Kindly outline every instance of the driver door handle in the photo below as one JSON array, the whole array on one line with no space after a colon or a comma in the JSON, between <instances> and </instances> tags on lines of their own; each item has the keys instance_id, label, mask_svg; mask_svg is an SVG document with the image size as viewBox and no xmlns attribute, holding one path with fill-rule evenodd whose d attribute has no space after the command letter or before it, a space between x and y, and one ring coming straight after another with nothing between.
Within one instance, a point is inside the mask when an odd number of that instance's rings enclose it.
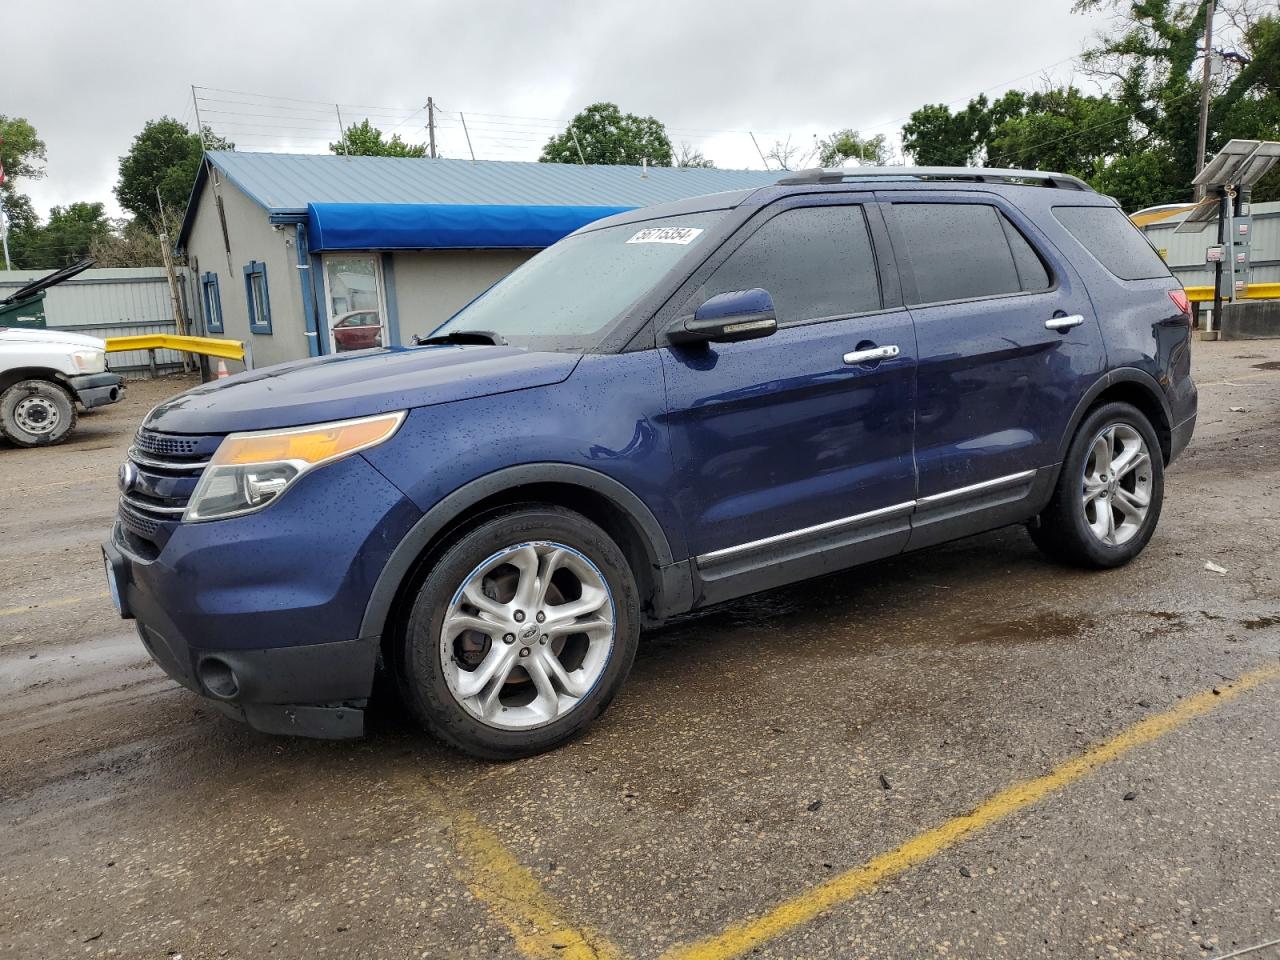
<instances>
[{"instance_id":1,"label":"driver door handle","mask_svg":"<svg viewBox=\"0 0 1280 960\"><path fill-rule=\"evenodd\" d=\"M1045 321L1044 325L1047 329L1057 331L1063 331L1080 325L1084 323L1084 316L1077 314L1068 316L1055 316Z\"/></svg>"},{"instance_id":2,"label":"driver door handle","mask_svg":"<svg viewBox=\"0 0 1280 960\"><path fill-rule=\"evenodd\" d=\"M844 354L843 361L845 365L853 365L896 358L901 353L898 345L887 345L862 350L858 350Z\"/></svg>"}]
</instances>

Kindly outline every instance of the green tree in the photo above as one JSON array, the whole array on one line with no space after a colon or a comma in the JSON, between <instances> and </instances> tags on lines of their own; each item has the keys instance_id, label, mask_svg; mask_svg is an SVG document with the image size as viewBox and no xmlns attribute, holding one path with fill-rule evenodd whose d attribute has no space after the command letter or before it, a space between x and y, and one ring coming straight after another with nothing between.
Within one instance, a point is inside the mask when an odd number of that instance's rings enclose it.
<instances>
[{"instance_id":1,"label":"green tree","mask_svg":"<svg viewBox=\"0 0 1280 960\"><path fill-rule=\"evenodd\" d=\"M27 269L52 269L70 265L88 256L93 243L110 233L111 226L101 202L77 202L64 207L52 207L47 223L15 232L11 240L11 250L16 267Z\"/></svg>"},{"instance_id":2,"label":"green tree","mask_svg":"<svg viewBox=\"0 0 1280 960\"><path fill-rule=\"evenodd\" d=\"M357 124L347 127L344 138L329 144L329 149L336 154L356 156L377 156L422 157L426 155L427 146L405 143L398 134L393 134L389 140L384 140L381 130L373 126L367 118Z\"/></svg>"},{"instance_id":3,"label":"green tree","mask_svg":"<svg viewBox=\"0 0 1280 960\"><path fill-rule=\"evenodd\" d=\"M673 147L663 124L654 118L622 113L615 103L601 102L589 106L572 119L564 133L551 138L543 148L539 162L602 164L606 165L629 164L639 165L644 159L654 166L673 166Z\"/></svg>"},{"instance_id":4,"label":"green tree","mask_svg":"<svg viewBox=\"0 0 1280 960\"><path fill-rule=\"evenodd\" d=\"M108 221L109 227L108 231L92 239L89 246L89 254L95 261L96 266L117 268L159 266L164 264L160 238L140 220L122 218Z\"/></svg>"},{"instance_id":5,"label":"green tree","mask_svg":"<svg viewBox=\"0 0 1280 960\"><path fill-rule=\"evenodd\" d=\"M46 158L46 147L29 120L19 117L10 117L0 114L0 159L4 172L4 182L0 186L0 201L3 205L7 228L12 239L29 231L39 223L28 196L18 190L17 179L41 179L45 174L43 163ZM15 255L14 266L18 263Z\"/></svg>"},{"instance_id":6,"label":"green tree","mask_svg":"<svg viewBox=\"0 0 1280 960\"><path fill-rule=\"evenodd\" d=\"M148 223L158 223L159 217L158 190L165 206L170 212L179 212L185 209L199 169L204 149L217 150L234 149L234 144L216 135L206 126L203 137L191 132L179 121L168 116L148 122L134 140L127 154L119 159L119 181L114 192L122 207Z\"/></svg>"},{"instance_id":7,"label":"green tree","mask_svg":"<svg viewBox=\"0 0 1280 960\"><path fill-rule=\"evenodd\" d=\"M883 166L890 160L891 154L884 135L863 138L855 129L846 128L832 133L829 137L819 140L818 162L821 167L829 168L842 166L848 159L856 160L858 165L875 166Z\"/></svg>"},{"instance_id":8,"label":"green tree","mask_svg":"<svg viewBox=\"0 0 1280 960\"><path fill-rule=\"evenodd\" d=\"M954 113L945 104L928 104L914 111L902 129L903 146L917 164L925 166L967 166L975 162L984 147L990 130L991 116L986 96L979 96L962 111Z\"/></svg>"}]
</instances>

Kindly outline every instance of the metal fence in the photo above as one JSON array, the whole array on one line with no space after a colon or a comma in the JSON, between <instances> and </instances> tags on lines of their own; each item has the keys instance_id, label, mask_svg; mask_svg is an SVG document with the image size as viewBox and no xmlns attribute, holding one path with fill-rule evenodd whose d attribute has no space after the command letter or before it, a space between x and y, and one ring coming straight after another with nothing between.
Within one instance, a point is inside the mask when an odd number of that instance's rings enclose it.
<instances>
[{"instance_id":1,"label":"metal fence","mask_svg":"<svg viewBox=\"0 0 1280 960\"><path fill-rule=\"evenodd\" d=\"M44 304L48 329L79 333L102 338L141 334L178 332L172 316L173 309L167 278L163 268L145 267L141 268L94 268L48 290ZM171 350L154 350L154 364L149 350L108 354L108 365L113 371L134 379L160 375L182 369L181 354ZM30 271L0 271L0 299L30 280L48 274L47 270ZM189 316L191 311L190 276L187 268L179 268L178 275L182 309Z\"/></svg>"}]
</instances>

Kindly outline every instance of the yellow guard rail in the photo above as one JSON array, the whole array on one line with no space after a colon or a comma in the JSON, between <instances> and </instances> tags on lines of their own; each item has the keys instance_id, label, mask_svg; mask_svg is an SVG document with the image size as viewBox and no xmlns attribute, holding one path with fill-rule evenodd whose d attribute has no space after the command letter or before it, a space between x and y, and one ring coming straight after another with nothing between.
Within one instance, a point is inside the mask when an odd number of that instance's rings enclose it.
<instances>
[{"instance_id":1,"label":"yellow guard rail","mask_svg":"<svg viewBox=\"0 0 1280 960\"><path fill-rule=\"evenodd\" d=\"M140 335L106 338L106 352L166 349L199 354L230 360L243 361L245 357L245 347L243 342L225 339L164 334L145 334Z\"/></svg>"}]
</instances>

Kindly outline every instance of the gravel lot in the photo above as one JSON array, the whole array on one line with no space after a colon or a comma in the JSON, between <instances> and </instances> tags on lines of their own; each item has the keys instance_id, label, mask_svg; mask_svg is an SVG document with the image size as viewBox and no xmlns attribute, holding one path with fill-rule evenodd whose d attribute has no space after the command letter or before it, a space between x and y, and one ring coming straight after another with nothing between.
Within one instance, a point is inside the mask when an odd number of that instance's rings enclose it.
<instances>
[{"instance_id":1,"label":"gravel lot","mask_svg":"<svg viewBox=\"0 0 1280 960\"><path fill-rule=\"evenodd\" d=\"M1147 552L1127 569L1098 574L1061 569L1046 562L1017 527L732 604L647 635L626 690L588 737L553 754L504 765L469 761L421 737L390 707L376 711L364 741L331 743L263 736L228 720L164 677L109 606L97 547L114 515L116 470L136 425L154 403L192 383L178 379L131 384L126 402L88 416L64 447L0 452L0 957L370 958L469 957L772 957L1215 957L1280 935L1280 342L1196 343L1202 414L1193 446L1169 471L1163 521Z\"/></svg>"}]
</instances>

